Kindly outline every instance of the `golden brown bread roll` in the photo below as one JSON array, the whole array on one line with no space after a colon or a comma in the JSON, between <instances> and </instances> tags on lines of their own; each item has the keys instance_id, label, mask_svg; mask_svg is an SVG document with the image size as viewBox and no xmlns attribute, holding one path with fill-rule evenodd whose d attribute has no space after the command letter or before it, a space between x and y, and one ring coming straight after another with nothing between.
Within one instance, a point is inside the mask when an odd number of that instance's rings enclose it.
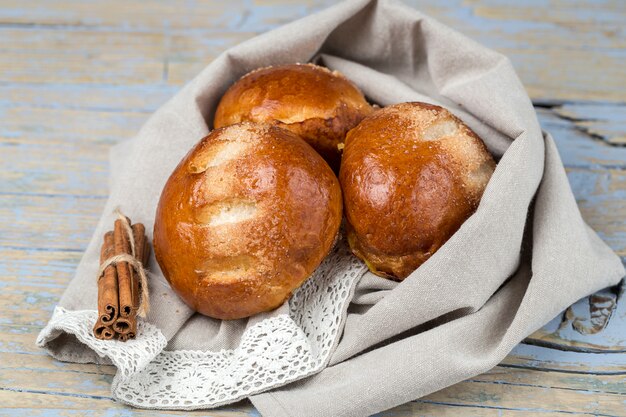
<instances>
[{"instance_id":1,"label":"golden brown bread roll","mask_svg":"<svg viewBox=\"0 0 626 417\"><path fill-rule=\"evenodd\" d=\"M481 139L461 121L446 110L438 106L415 102L399 104L384 108L369 116L347 135L339 178L343 192L348 238L352 251L367 263L371 271L378 275L398 280L402 280L423 263L451 237L461 225L476 209L485 187L495 168L495 163Z\"/></svg>"},{"instance_id":2,"label":"golden brown bread roll","mask_svg":"<svg viewBox=\"0 0 626 417\"><path fill-rule=\"evenodd\" d=\"M289 130L304 138L334 169L338 169L341 157L340 146L344 141L346 133L355 126L373 110L357 87L338 72L332 72L326 68L310 64L294 64L259 69L250 72L230 87L221 100L217 108L214 121L215 128L221 127L244 121L250 121L260 123L272 123Z\"/></svg>"},{"instance_id":3,"label":"golden brown bread roll","mask_svg":"<svg viewBox=\"0 0 626 417\"><path fill-rule=\"evenodd\" d=\"M164 187L157 210L154 231L154 247L157 260L171 286L187 304L202 314L221 319L235 319L274 309L282 304L311 274L330 250L337 235L342 216L342 203L339 183L329 166L307 143L289 131L274 126L242 123L215 130L197 144L178 165Z\"/></svg>"}]
</instances>

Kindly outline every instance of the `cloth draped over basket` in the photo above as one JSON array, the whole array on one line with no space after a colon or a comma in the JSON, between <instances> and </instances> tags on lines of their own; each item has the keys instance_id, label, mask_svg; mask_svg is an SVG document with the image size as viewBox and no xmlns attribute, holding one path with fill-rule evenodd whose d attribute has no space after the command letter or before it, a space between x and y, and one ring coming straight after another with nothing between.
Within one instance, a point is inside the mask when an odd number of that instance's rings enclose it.
<instances>
[{"instance_id":1,"label":"cloth draped over basket","mask_svg":"<svg viewBox=\"0 0 626 417\"><path fill-rule=\"evenodd\" d=\"M514 346L583 296L617 283L624 275L623 263L582 220L552 136L540 129L533 106L508 59L419 12L394 1L359 0L345 2L252 39L224 52L152 116L134 139L113 147L109 197L92 239L49 324L42 331L37 342L58 359L76 362L114 363L119 369L111 387L115 399L141 408L192 409L213 407L248 397L264 416L364 416L399 405L486 371L500 362ZM95 317L98 254L102 236L114 219L114 209L119 206L132 220L144 223L150 235L161 188L178 162L210 129L216 104L229 85L249 70L270 65L312 61L342 72L362 89L370 101L382 106L407 101L422 101L445 106L481 136L499 163L476 211L440 250L401 284L371 275L341 242L314 275L281 309L247 319L223 322L193 313L170 289L153 257L148 267L153 273L150 286L152 308L136 339L125 343L96 341L89 333Z\"/></svg>"}]
</instances>

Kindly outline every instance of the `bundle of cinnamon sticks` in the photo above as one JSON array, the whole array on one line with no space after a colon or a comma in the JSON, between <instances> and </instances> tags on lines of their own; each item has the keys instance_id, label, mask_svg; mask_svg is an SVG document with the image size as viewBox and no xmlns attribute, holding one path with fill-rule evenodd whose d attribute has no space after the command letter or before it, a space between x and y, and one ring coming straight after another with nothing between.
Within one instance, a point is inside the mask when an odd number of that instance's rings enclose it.
<instances>
[{"instance_id":1,"label":"bundle of cinnamon sticks","mask_svg":"<svg viewBox=\"0 0 626 417\"><path fill-rule=\"evenodd\" d=\"M139 223L132 225L130 219L120 214L114 225L114 229L105 234L100 256L101 269L98 279L98 318L93 328L94 336L99 339L106 340L116 338L121 341L126 341L135 337L137 329L137 316L145 311L147 307L147 291L143 266L147 263L149 252L149 244L145 234L145 228L143 224Z\"/></svg>"}]
</instances>

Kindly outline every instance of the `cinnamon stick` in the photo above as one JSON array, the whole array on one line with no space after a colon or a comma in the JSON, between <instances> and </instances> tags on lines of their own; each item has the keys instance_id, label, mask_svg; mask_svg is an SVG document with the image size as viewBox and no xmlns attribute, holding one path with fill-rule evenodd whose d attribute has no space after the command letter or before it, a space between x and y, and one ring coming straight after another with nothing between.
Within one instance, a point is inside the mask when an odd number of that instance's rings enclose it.
<instances>
[{"instance_id":1,"label":"cinnamon stick","mask_svg":"<svg viewBox=\"0 0 626 417\"><path fill-rule=\"evenodd\" d=\"M138 261L145 265L144 257L145 245L146 241L145 230L144 224L138 223L133 225L132 224L132 229L134 240L135 256ZM131 288L132 292L132 296L133 308L136 312L139 308L140 300L140 286L139 277L135 274L134 274Z\"/></svg>"},{"instance_id":2,"label":"cinnamon stick","mask_svg":"<svg viewBox=\"0 0 626 417\"><path fill-rule=\"evenodd\" d=\"M146 238L144 243L143 258L142 260L141 258L142 265L147 265L150 255L150 245L147 238Z\"/></svg>"},{"instance_id":3,"label":"cinnamon stick","mask_svg":"<svg viewBox=\"0 0 626 417\"><path fill-rule=\"evenodd\" d=\"M135 333L131 332L125 334L121 334L118 336L118 340L125 342L130 339L134 339L135 337Z\"/></svg>"},{"instance_id":4,"label":"cinnamon stick","mask_svg":"<svg viewBox=\"0 0 626 417\"><path fill-rule=\"evenodd\" d=\"M142 281L146 279L141 265L147 264L150 247L145 234L145 227L140 223L132 225L129 219L120 214L120 218L115 221L113 230L105 234L100 256L101 270L101 276L98 281L98 319L93 329L95 337L99 339L111 339L115 337L122 342L135 337L137 330L137 316L140 308L147 307L148 295L142 288ZM134 256L134 260L128 256Z\"/></svg>"},{"instance_id":5,"label":"cinnamon stick","mask_svg":"<svg viewBox=\"0 0 626 417\"><path fill-rule=\"evenodd\" d=\"M98 310L100 319L105 324L110 325L117 317L119 311L118 290L118 283L116 269L114 266L108 266L104 272L103 276L99 277L98 286L99 299ZM114 255L113 232L107 232L104 237L103 245L101 249L100 258L101 263L110 257Z\"/></svg>"},{"instance_id":6,"label":"cinnamon stick","mask_svg":"<svg viewBox=\"0 0 626 417\"><path fill-rule=\"evenodd\" d=\"M114 330L110 326L103 323L99 317L94 326L94 336L99 339L104 340L109 340L113 338L115 334Z\"/></svg>"},{"instance_id":7,"label":"cinnamon stick","mask_svg":"<svg viewBox=\"0 0 626 417\"><path fill-rule=\"evenodd\" d=\"M136 316L132 316L130 317L118 317L116 321L113 323L112 327L115 332L119 334L126 334L130 331L133 326L134 321L136 328Z\"/></svg>"},{"instance_id":8,"label":"cinnamon stick","mask_svg":"<svg viewBox=\"0 0 626 417\"><path fill-rule=\"evenodd\" d=\"M137 322L136 315L133 320L129 322L130 326L130 327L126 332L118 334L118 340L125 342L129 339L134 339L136 335L137 331Z\"/></svg>"},{"instance_id":9,"label":"cinnamon stick","mask_svg":"<svg viewBox=\"0 0 626 417\"><path fill-rule=\"evenodd\" d=\"M119 294L119 317L129 317L133 311L133 293L132 289L133 285L134 271L130 265L126 262L118 262L116 266L118 278ZM127 230L124 227L123 221L119 219L114 222L114 233L115 255L130 254L131 250L130 243Z\"/></svg>"}]
</instances>

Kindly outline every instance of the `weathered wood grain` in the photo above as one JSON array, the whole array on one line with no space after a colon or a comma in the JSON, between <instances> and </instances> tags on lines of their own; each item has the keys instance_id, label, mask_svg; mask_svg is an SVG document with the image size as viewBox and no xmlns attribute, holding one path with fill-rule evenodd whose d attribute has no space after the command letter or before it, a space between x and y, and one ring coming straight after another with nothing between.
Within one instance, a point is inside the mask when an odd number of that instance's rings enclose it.
<instances>
[{"instance_id":1,"label":"weathered wood grain","mask_svg":"<svg viewBox=\"0 0 626 417\"><path fill-rule=\"evenodd\" d=\"M0 175L0 194L79 196L89 196L93 198L106 198L108 191L108 177L109 171L108 156L110 145L97 143L93 144L86 143L66 144L42 144L16 143L0 139L0 162L4 169Z\"/></svg>"},{"instance_id":2,"label":"weathered wood grain","mask_svg":"<svg viewBox=\"0 0 626 417\"><path fill-rule=\"evenodd\" d=\"M485 384L470 382L462 382L430 395L420 400L424 402L429 401L433 403L442 403L458 405L472 405L478 403L482 406L540 412L544 411L574 413L587 413L591 415L610 415L620 409L624 403L624 396L617 394L604 394L571 390L563 390L556 388L547 389L521 385L514 387L518 395L512 396L507 394L513 387L503 384L490 384L487 392Z\"/></svg>"},{"instance_id":3,"label":"weathered wood grain","mask_svg":"<svg viewBox=\"0 0 626 417\"><path fill-rule=\"evenodd\" d=\"M171 34L167 32L134 32L56 27L0 27L0 38L5 40L0 48L0 79L5 82L20 83L56 83L122 85L148 85L171 83L170 73L178 73L177 68L187 66L191 68L207 64L225 49L255 35L251 32L235 33L220 33L212 41L211 36L203 37L193 33L182 35ZM179 85L189 80L195 73L183 79L179 75L174 83Z\"/></svg>"},{"instance_id":4,"label":"weathered wood grain","mask_svg":"<svg viewBox=\"0 0 626 417\"><path fill-rule=\"evenodd\" d=\"M41 330L41 326L24 326L6 325L0 324L0 352L36 355L47 357L46 353L37 348L34 343L37 333Z\"/></svg>"},{"instance_id":5,"label":"weathered wood grain","mask_svg":"<svg viewBox=\"0 0 626 417\"><path fill-rule=\"evenodd\" d=\"M501 409L531 412L546 411L572 413L610 415L611 409L624 399L625 376L606 376L603 383L598 383L595 376L584 375L582 376L563 373L547 373L540 376L534 371L498 367L485 374L430 395L415 402L409 409L434 411L448 406L459 407ZM70 364L49 360L45 357L20 354L0 354L1 363L0 370L0 390L5 389L18 390L25 393L41 393L52 391L55 395L73 398L88 398L102 400L110 400L110 385L114 369L110 366ZM527 393L516 400L511 400L505 395L506 391L515 388ZM44 376L49 374L54 374L54 383ZM525 398L534 398L529 403ZM484 392L487 386L489 393Z\"/></svg>"},{"instance_id":6,"label":"weathered wood grain","mask_svg":"<svg viewBox=\"0 0 626 417\"><path fill-rule=\"evenodd\" d=\"M41 251L36 249L0 248L0 275L3 279L0 283L0 289L4 289L6 285L23 283L44 288L64 288L72 277L77 264L82 256L82 251L45 250Z\"/></svg>"},{"instance_id":7,"label":"weathered wood grain","mask_svg":"<svg viewBox=\"0 0 626 417\"><path fill-rule=\"evenodd\" d=\"M592 374L575 374L563 372L541 372L530 369L508 367L506 366L498 366L486 373L469 379L468 382L473 382L499 384L506 386L511 386L522 385L550 389L577 390L583 392L593 392L626 395L626 374L612 375L606 375L600 378Z\"/></svg>"},{"instance_id":8,"label":"weathered wood grain","mask_svg":"<svg viewBox=\"0 0 626 417\"><path fill-rule=\"evenodd\" d=\"M0 227L2 231L0 235L0 246L8 248L32 248L46 250L72 250L79 251L84 249L96 224L105 202L103 199L78 196L60 196L30 195L15 194L17 195L4 195L0 200Z\"/></svg>"},{"instance_id":9,"label":"weathered wood grain","mask_svg":"<svg viewBox=\"0 0 626 417\"><path fill-rule=\"evenodd\" d=\"M601 103L568 103L555 109L556 114L573 122L577 128L593 137L613 145L626 145L626 104Z\"/></svg>"},{"instance_id":10,"label":"weathered wood grain","mask_svg":"<svg viewBox=\"0 0 626 417\"><path fill-rule=\"evenodd\" d=\"M0 415L13 417L32 416L50 417L89 416L115 417L140 416L153 416L157 417L189 415L219 417L260 417L259 413L247 402L236 404L220 409L201 412L147 410L133 409L113 401L110 397L71 395L48 390L44 392L35 392L0 389Z\"/></svg>"},{"instance_id":11,"label":"weathered wood grain","mask_svg":"<svg viewBox=\"0 0 626 417\"><path fill-rule=\"evenodd\" d=\"M482 408L526 412L562 412L578 414L605 414L604 410L623 399L624 376L604 377L603 383L598 383L596 376L582 376L557 373L542 374L542 378L537 378L538 372L498 367L483 375L396 409L392 415L406 415L417 410L444 413L448 407ZM8 388L25 393L40 393L52 391L54 395L72 398L89 398L97 400L110 400L109 388L113 368L109 366L66 364L60 362L47 360L43 356L21 355L0 355L10 367L0 367L0 375L13 385ZM519 387L529 392L530 397L535 398L534 402L521 404L521 399L516 402L507 400L504 391ZM56 378L54 383L45 383L47 373L54 373ZM488 383L489 394L483 392ZM570 390L576 393L572 399Z\"/></svg>"},{"instance_id":12,"label":"weathered wood grain","mask_svg":"<svg viewBox=\"0 0 626 417\"><path fill-rule=\"evenodd\" d=\"M21 143L30 145L37 144L53 144L61 142L66 146L76 146L76 142L89 143L105 143L109 145L117 142L121 138L131 138L149 116L143 113L133 112L96 112L79 109L32 108L10 107L3 109L2 116L3 121L1 137L10 144Z\"/></svg>"},{"instance_id":13,"label":"weathered wood grain","mask_svg":"<svg viewBox=\"0 0 626 417\"><path fill-rule=\"evenodd\" d=\"M90 4L80 0L66 0L54 2L52 10L43 1L26 3L16 0L4 0L0 16L0 23L30 26L36 24L45 26L100 27L114 28L118 31L148 31L205 29L211 31L234 31L252 27L257 30L268 30L275 26L303 16L314 10L335 3L330 0L305 1L303 5L288 1L253 1L237 0L226 2L208 2L200 4L192 2L179 1L163 2L156 0L150 0L135 4L117 0L104 3L97 2Z\"/></svg>"},{"instance_id":14,"label":"weathered wood grain","mask_svg":"<svg viewBox=\"0 0 626 417\"><path fill-rule=\"evenodd\" d=\"M151 85L127 85L119 86L102 84L91 85L52 83L39 84L35 83L11 83L0 79L0 108L14 107L27 108L40 108L88 110L95 112L113 113L126 112L151 114L156 108L177 92L181 87L159 83Z\"/></svg>"},{"instance_id":15,"label":"weathered wood grain","mask_svg":"<svg viewBox=\"0 0 626 417\"><path fill-rule=\"evenodd\" d=\"M626 304L622 298L626 285L626 281L622 281L621 285L601 291L576 303L541 329L527 338L525 342L534 345L577 352L594 354L603 353L614 353L621 354L616 358L622 358L626 364L626 342L624 335L623 323L626 316Z\"/></svg>"},{"instance_id":16,"label":"weathered wood grain","mask_svg":"<svg viewBox=\"0 0 626 417\"><path fill-rule=\"evenodd\" d=\"M541 372L560 372L577 375L587 374L595 376L601 382L606 375L626 375L626 356L622 353L609 353L605 354L591 353L585 353L549 348L522 343L515 347L511 353L501 362L499 366L511 367L523 369L534 369Z\"/></svg>"},{"instance_id":17,"label":"weathered wood grain","mask_svg":"<svg viewBox=\"0 0 626 417\"><path fill-rule=\"evenodd\" d=\"M85 398L58 394L52 395L41 393L19 392L20 403L13 406L17 397L14 393L0 390L0 403L5 405L0 407L0 413L4 416L23 416L26 412L29 416L38 417L60 417L80 415L87 410L89 416L113 417L133 415L141 416L146 415L158 417L184 415L191 415L217 417L257 417L261 415L249 405L235 406L225 410L221 409L202 412L181 412L146 410L132 410L132 414L122 405L118 404L107 398ZM499 417L505 415L515 417L529 417L538 415L533 411L513 410L506 410L504 414L502 409L477 406L469 407L452 406L445 404L435 404L410 402L379 416L388 415L397 417L417 415L427 417L458 417L460 412L469 413L475 417Z\"/></svg>"},{"instance_id":18,"label":"weathered wood grain","mask_svg":"<svg viewBox=\"0 0 626 417\"><path fill-rule=\"evenodd\" d=\"M520 369L503 366L499 366L484 374L468 379L467 383L496 384L507 386L523 386L547 389L573 390L592 393L626 395L626 374L614 375L605 375L600 381L595 375L573 374L561 372L539 372L528 369ZM67 378L59 378L56 388L60 391L87 395L91 392L83 391L87 388L76 383L75 378L86 379L86 385L97 385L97 381L104 381L100 387L102 395L107 395L110 388L110 380L115 372L115 368L107 365L83 364L66 363L50 359L46 356L15 353L0 352L0 372L10 378L15 378L14 373L24 370L30 371L44 375L57 372L61 374L66 373L75 375ZM24 384L30 384L33 382L25 378ZM42 384L48 379L42 379L36 383ZM18 385L26 390L26 385ZM100 378L103 374L109 378ZM30 386L31 390L36 387Z\"/></svg>"},{"instance_id":19,"label":"weathered wood grain","mask_svg":"<svg viewBox=\"0 0 626 417\"><path fill-rule=\"evenodd\" d=\"M626 218L626 190L623 186L626 176L626 170L589 170L571 169L567 174L583 217L618 254L622 257L626 257L626 222L622 221Z\"/></svg>"},{"instance_id":20,"label":"weathered wood grain","mask_svg":"<svg viewBox=\"0 0 626 417\"><path fill-rule=\"evenodd\" d=\"M624 63L623 47L625 42L623 21L626 17L626 8L620 0L599 3L594 2L561 0L516 2L498 0L490 1L475 0L439 3L422 0L409 0L409 4L421 9L478 41L509 56L532 98L555 100L598 100L620 102L624 100L623 88L626 75L620 68Z\"/></svg>"},{"instance_id":21,"label":"weathered wood grain","mask_svg":"<svg viewBox=\"0 0 626 417\"><path fill-rule=\"evenodd\" d=\"M554 138L565 166L571 168L614 169L626 169L626 147L620 146L611 146L610 142L617 136L610 134L603 136L599 133L592 135L579 126L590 116L565 117L560 114L563 107L557 106L544 107L540 104L536 109L539 120L543 129L551 133ZM568 105L572 107L583 108L586 104L580 103ZM617 115L611 117L619 120Z\"/></svg>"},{"instance_id":22,"label":"weathered wood grain","mask_svg":"<svg viewBox=\"0 0 626 417\"><path fill-rule=\"evenodd\" d=\"M184 81L200 67L200 62L208 62L207 45L217 52L231 44L329 5L330 1L309 1L307 5L296 5L291 2L273 2L265 4L237 1L225 3L191 3L182 0L162 3L151 1L139 7L120 0L96 5L77 1L54 2L54 14L41 2L13 1L4 1L0 14L0 25L4 24L6 30L25 34L25 40L14 39L3 44L14 44L26 53L40 41L43 51L53 51L47 58L52 69L49 73L12 56L0 57L0 75L14 81L103 82L117 84L125 82L140 83L167 79L169 71L175 84ZM626 17L626 9L621 1L603 2L602 7L586 2L552 1L539 5L535 2L518 3L513 8L508 1L481 2L454 0L441 3L418 0L408 0L408 4L429 14L484 44L510 56L532 98L551 100L601 100L619 102L625 100L621 89L625 82L623 46L623 22ZM50 41L41 36L37 41L28 40L28 32L41 33L50 32ZM76 54L64 64L62 59L52 55L77 50ZM125 52L142 58L122 60L118 56ZM131 52L139 46L144 49L136 55ZM198 61L197 52L202 50L202 58ZM96 59L89 59L91 48ZM112 40L106 41L104 33Z\"/></svg>"}]
</instances>

